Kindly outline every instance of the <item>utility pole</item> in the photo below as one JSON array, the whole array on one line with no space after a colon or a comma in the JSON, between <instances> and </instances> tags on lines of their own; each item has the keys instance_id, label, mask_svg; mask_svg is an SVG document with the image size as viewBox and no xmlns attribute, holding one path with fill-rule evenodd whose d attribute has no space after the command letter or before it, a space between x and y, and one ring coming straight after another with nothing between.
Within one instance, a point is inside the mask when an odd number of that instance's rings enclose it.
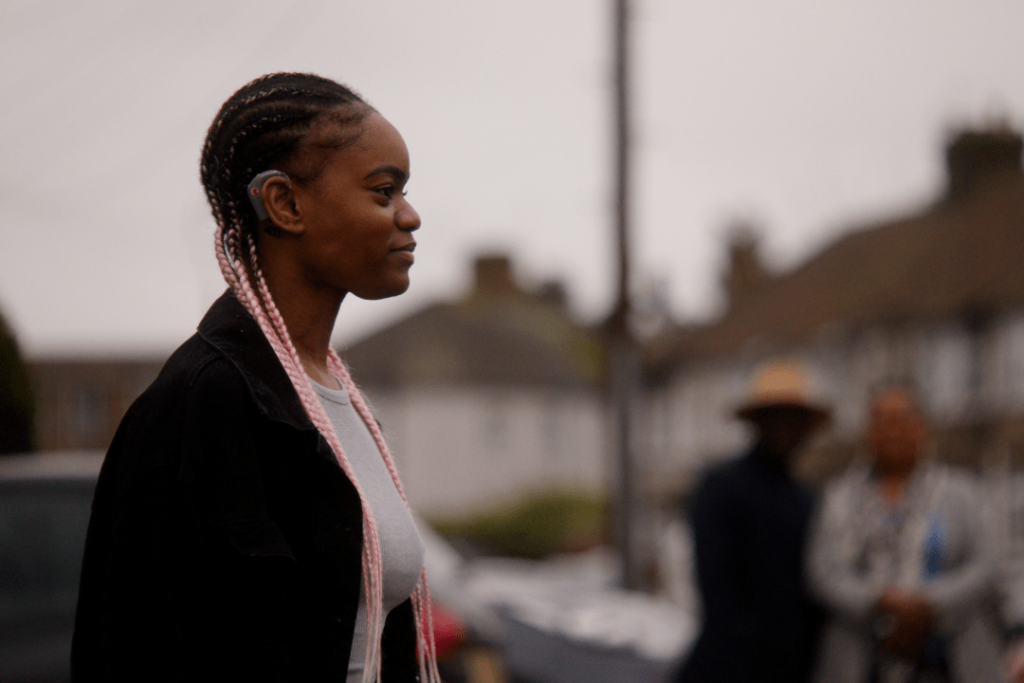
<instances>
[{"instance_id":1,"label":"utility pole","mask_svg":"<svg viewBox=\"0 0 1024 683\"><path fill-rule=\"evenodd\" d=\"M610 400L615 430L617 544L621 555L623 588L636 590L644 588L641 551L638 532L639 512L635 455L635 427L640 397L640 367L639 352L629 326L630 308L629 190L630 184L629 17L628 0L614 0L614 81L616 242L618 258L618 280L616 304L608 322L608 348Z\"/></svg>"}]
</instances>

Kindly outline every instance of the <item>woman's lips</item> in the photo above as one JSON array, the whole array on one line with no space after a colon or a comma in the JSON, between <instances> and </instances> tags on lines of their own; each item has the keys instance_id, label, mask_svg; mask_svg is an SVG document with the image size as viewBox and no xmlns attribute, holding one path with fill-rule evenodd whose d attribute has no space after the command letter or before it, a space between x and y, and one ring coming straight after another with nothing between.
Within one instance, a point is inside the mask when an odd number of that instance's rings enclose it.
<instances>
[{"instance_id":1,"label":"woman's lips","mask_svg":"<svg viewBox=\"0 0 1024 683\"><path fill-rule=\"evenodd\" d=\"M416 246L416 242L413 242L397 249L393 249L391 253L396 255L409 262L409 263L413 263L415 259L414 258L413 252Z\"/></svg>"}]
</instances>

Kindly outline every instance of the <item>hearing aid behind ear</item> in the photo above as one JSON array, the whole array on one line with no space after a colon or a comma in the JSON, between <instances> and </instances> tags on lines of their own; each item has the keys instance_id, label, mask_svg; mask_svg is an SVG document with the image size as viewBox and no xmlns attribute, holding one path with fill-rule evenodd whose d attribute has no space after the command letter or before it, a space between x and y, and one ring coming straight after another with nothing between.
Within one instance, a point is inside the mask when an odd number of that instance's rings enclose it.
<instances>
[{"instance_id":1,"label":"hearing aid behind ear","mask_svg":"<svg viewBox=\"0 0 1024 683\"><path fill-rule=\"evenodd\" d=\"M262 202L262 193L264 185L269 178L280 177L285 179L289 187L291 186L290 179L286 173L276 170L267 170L256 175L249 184L247 188L247 193L250 201L260 221L266 220L269 216Z\"/></svg>"}]
</instances>

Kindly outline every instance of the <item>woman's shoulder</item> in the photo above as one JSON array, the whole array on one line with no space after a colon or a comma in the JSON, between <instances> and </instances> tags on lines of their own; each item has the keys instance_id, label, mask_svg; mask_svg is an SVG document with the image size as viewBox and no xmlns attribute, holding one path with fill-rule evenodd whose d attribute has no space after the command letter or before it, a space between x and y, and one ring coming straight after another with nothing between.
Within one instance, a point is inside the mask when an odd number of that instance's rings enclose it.
<instances>
[{"instance_id":1,"label":"woman's shoulder","mask_svg":"<svg viewBox=\"0 0 1024 683\"><path fill-rule=\"evenodd\" d=\"M132 404L123 418L108 451L101 478L107 493L103 497L107 504L121 499L126 492L133 490L150 490L155 482L171 482L179 472L183 447L195 433L210 433L215 425L217 429L231 429L239 414L252 414L253 410L239 407L247 404L245 385L238 373L226 360L204 349L205 344L193 336L172 354L155 380Z\"/></svg>"},{"instance_id":2,"label":"woman's shoulder","mask_svg":"<svg viewBox=\"0 0 1024 683\"><path fill-rule=\"evenodd\" d=\"M928 463L926 474L930 488L933 492L936 499L947 506L952 504L967 505L971 506L982 503L985 499L985 492L981 479L972 472L963 468L939 463Z\"/></svg>"},{"instance_id":3,"label":"woman's shoulder","mask_svg":"<svg viewBox=\"0 0 1024 683\"><path fill-rule=\"evenodd\" d=\"M253 414L253 399L244 377L235 365L196 335L185 342L169 357L155 380L133 402L122 419L114 445L121 443L130 444L134 447L157 440L170 443L177 440L187 431L190 423L207 421L210 416L240 416Z\"/></svg>"},{"instance_id":4,"label":"woman's shoulder","mask_svg":"<svg viewBox=\"0 0 1024 683\"><path fill-rule=\"evenodd\" d=\"M198 336L194 335L175 350L168 359L155 380L140 396L136 403L140 407L158 407L168 402L177 403L200 396L221 397L225 400L243 398L247 391L243 376L235 365Z\"/></svg>"}]
</instances>

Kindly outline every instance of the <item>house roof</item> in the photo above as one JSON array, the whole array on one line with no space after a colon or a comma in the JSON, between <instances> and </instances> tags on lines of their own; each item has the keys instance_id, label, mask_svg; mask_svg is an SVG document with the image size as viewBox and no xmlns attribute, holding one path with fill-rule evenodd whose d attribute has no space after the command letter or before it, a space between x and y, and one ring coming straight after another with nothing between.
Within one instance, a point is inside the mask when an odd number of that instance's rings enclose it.
<instances>
[{"instance_id":1,"label":"house roof","mask_svg":"<svg viewBox=\"0 0 1024 683\"><path fill-rule=\"evenodd\" d=\"M723 318L708 326L689 330L681 340L651 357L649 367L655 375L689 359L729 355L753 343L783 348L804 342L830 328L853 329L877 323L956 317L971 320L1011 308L1024 307L1024 176L1020 169L1020 137L1006 135L1016 150L1016 165L1007 169L1002 155L996 168L982 173L978 181L966 187L952 167L950 193L922 212L853 231L790 272L773 277L757 291L734 302ZM950 145L951 164L959 143L963 136Z\"/></svg>"},{"instance_id":2,"label":"house roof","mask_svg":"<svg viewBox=\"0 0 1024 683\"><path fill-rule=\"evenodd\" d=\"M597 337L573 322L561 303L506 287L481 291L480 287L462 302L434 304L347 348L341 354L359 383L366 386L405 386L431 384L526 386L581 388L594 386L601 378L603 358Z\"/></svg>"}]
</instances>

